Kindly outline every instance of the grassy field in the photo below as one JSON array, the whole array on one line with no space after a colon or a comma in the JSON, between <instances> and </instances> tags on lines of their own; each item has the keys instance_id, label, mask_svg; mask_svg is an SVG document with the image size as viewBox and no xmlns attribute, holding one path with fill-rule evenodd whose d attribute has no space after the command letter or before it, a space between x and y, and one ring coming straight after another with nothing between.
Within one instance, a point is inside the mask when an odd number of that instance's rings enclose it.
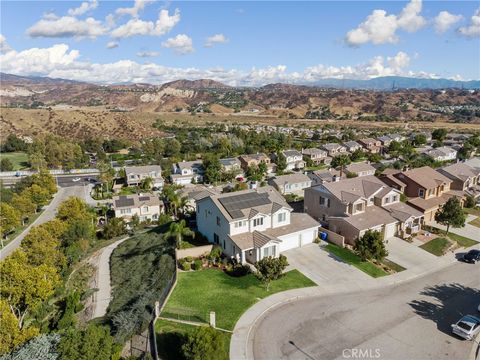
<instances>
[{"instance_id":1,"label":"grassy field","mask_svg":"<svg viewBox=\"0 0 480 360\"><path fill-rule=\"evenodd\" d=\"M160 319L155 322L155 330L157 339L158 351L161 359L166 360L179 360L183 359L183 355L181 352L181 347L184 341L185 336L194 330L196 326L171 321ZM226 332L218 331L222 334L224 346L222 350L221 358L227 360L229 359L229 349L231 334Z\"/></svg>"},{"instance_id":2,"label":"grassy field","mask_svg":"<svg viewBox=\"0 0 480 360\"><path fill-rule=\"evenodd\" d=\"M217 327L232 330L240 316L250 307L259 300L275 293L291 289L312 286L316 284L296 270L289 271L281 278L271 283L268 293L261 282L252 274L241 277L232 277L219 270L210 269L200 271L179 273L177 284L167 303L162 316L174 318L179 309L189 309L205 319L211 310L216 312Z\"/></svg>"},{"instance_id":3,"label":"grassy field","mask_svg":"<svg viewBox=\"0 0 480 360\"><path fill-rule=\"evenodd\" d=\"M421 248L437 256L441 256L443 255L445 250L449 247L450 243L447 238L442 237L438 237L420 246L420 248Z\"/></svg>"},{"instance_id":4,"label":"grassy field","mask_svg":"<svg viewBox=\"0 0 480 360\"><path fill-rule=\"evenodd\" d=\"M363 261L355 254L351 251L345 248L342 248L336 245L332 244L328 244L325 248L327 251L343 260L344 261L354 266L360 270L375 278L385 276L389 274L384 270L372 263L367 261Z\"/></svg>"},{"instance_id":5,"label":"grassy field","mask_svg":"<svg viewBox=\"0 0 480 360\"><path fill-rule=\"evenodd\" d=\"M21 170L29 168L28 155L27 153L21 152L10 152L8 153L1 153L0 157L3 159L5 158L10 160L14 166L14 170Z\"/></svg>"}]
</instances>

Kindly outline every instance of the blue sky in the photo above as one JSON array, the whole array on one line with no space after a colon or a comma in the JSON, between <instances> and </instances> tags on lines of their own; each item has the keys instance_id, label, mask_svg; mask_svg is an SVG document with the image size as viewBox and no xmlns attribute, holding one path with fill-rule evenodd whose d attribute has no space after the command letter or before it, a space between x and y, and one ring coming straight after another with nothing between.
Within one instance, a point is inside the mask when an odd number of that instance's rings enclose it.
<instances>
[{"instance_id":1,"label":"blue sky","mask_svg":"<svg viewBox=\"0 0 480 360\"><path fill-rule=\"evenodd\" d=\"M109 83L137 81L159 83L179 78L212 78L233 84L262 84L277 81L307 83L323 77L366 78L388 75L480 79L480 1L369 1L267 2L184 2L91 1L1 1L2 71L23 74L54 76ZM204 46L208 38L213 36L210 47ZM130 21L133 27L125 27Z\"/></svg>"}]
</instances>

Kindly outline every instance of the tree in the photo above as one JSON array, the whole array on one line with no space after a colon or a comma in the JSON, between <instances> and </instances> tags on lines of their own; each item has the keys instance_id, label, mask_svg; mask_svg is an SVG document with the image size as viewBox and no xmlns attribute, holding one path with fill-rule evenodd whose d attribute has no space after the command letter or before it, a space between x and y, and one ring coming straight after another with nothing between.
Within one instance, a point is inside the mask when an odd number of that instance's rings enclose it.
<instances>
[{"instance_id":1,"label":"tree","mask_svg":"<svg viewBox=\"0 0 480 360\"><path fill-rule=\"evenodd\" d=\"M70 328L62 337L58 345L57 350L59 352L61 360L74 360L78 359L89 360L109 360L115 357L119 350L115 343L113 338L111 335L108 327L90 324L84 329Z\"/></svg>"},{"instance_id":2,"label":"tree","mask_svg":"<svg viewBox=\"0 0 480 360\"><path fill-rule=\"evenodd\" d=\"M445 139L447 134L447 130L442 128L438 128L434 130L433 129L432 135L432 139L437 140L441 142Z\"/></svg>"},{"instance_id":3,"label":"tree","mask_svg":"<svg viewBox=\"0 0 480 360\"><path fill-rule=\"evenodd\" d=\"M377 231L367 230L362 237L355 242L354 249L358 256L364 261L374 259L378 261L382 261L388 254L381 233Z\"/></svg>"},{"instance_id":4,"label":"tree","mask_svg":"<svg viewBox=\"0 0 480 360\"><path fill-rule=\"evenodd\" d=\"M14 134L9 134L6 139L1 148L2 152L19 152L27 150L27 144L23 140L19 138Z\"/></svg>"},{"instance_id":5,"label":"tree","mask_svg":"<svg viewBox=\"0 0 480 360\"><path fill-rule=\"evenodd\" d=\"M14 167L13 164L10 159L6 158L2 158L0 162L0 171L13 171Z\"/></svg>"},{"instance_id":6,"label":"tree","mask_svg":"<svg viewBox=\"0 0 480 360\"><path fill-rule=\"evenodd\" d=\"M279 152L277 156L276 163L277 174L282 174L285 170L287 167L287 163L285 155L281 152Z\"/></svg>"},{"instance_id":7,"label":"tree","mask_svg":"<svg viewBox=\"0 0 480 360\"><path fill-rule=\"evenodd\" d=\"M97 164L97 169L98 169L100 173L99 178L102 183L102 189L103 191L103 186L105 186L108 193L110 186L115 176L115 171L112 167L109 162L102 161Z\"/></svg>"},{"instance_id":8,"label":"tree","mask_svg":"<svg viewBox=\"0 0 480 360\"><path fill-rule=\"evenodd\" d=\"M222 350L224 346L224 338L221 333L221 332L209 326L196 327L192 332L188 334L186 341L182 346L182 352L186 360L202 360L206 359L213 360L219 360L223 359Z\"/></svg>"},{"instance_id":9,"label":"tree","mask_svg":"<svg viewBox=\"0 0 480 360\"><path fill-rule=\"evenodd\" d=\"M193 238L195 237L195 232L186 226L186 224L185 220L182 220L178 222L172 222L170 225L168 230L164 235L167 239L171 238L175 239L175 243L177 248L180 249L182 244L183 239L185 236L189 236Z\"/></svg>"},{"instance_id":10,"label":"tree","mask_svg":"<svg viewBox=\"0 0 480 360\"><path fill-rule=\"evenodd\" d=\"M0 202L0 229L2 237L2 248L3 246L3 238L5 237L12 231L16 228L21 225L20 219L21 215L19 211L10 205L6 203Z\"/></svg>"},{"instance_id":11,"label":"tree","mask_svg":"<svg viewBox=\"0 0 480 360\"><path fill-rule=\"evenodd\" d=\"M13 194L11 201L11 205L20 212L22 219L28 218L30 216L36 212L37 206L31 199L28 193L24 193L20 194Z\"/></svg>"},{"instance_id":12,"label":"tree","mask_svg":"<svg viewBox=\"0 0 480 360\"><path fill-rule=\"evenodd\" d=\"M427 139L425 134L417 134L416 136L415 134L413 141L413 145L418 146L419 146L423 145L427 143Z\"/></svg>"},{"instance_id":13,"label":"tree","mask_svg":"<svg viewBox=\"0 0 480 360\"><path fill-rule=\"evenodd\" d=\"M256 275L259 280L263 282L268 292L271 281L278 279L282 274L285 269L288 265L287 258L283 255L281 255L277 258L269 256L262 259L255 264L257 271Z\"/></svg>"},{"instance_id":14,"label":"tree","mask_svg":"<svg viewBox=\"0 0 480 360\"><path fill-rule=\"evenodd\" d=\"M89 210L88 205L81 199L77 197L71 197L61 203L57 211L57 218L63 221L68 222L83 219L92 220L92 215Z\"/></svg>"},{"instance_id":15,"label":"tree","mask_svg":"<svg viewBox=\"0 0 480 360\"><path fill-rule=\"evenodd\" d=\"M335 168L339 167L340 169L340 177L344 176L343 175L344 169L345 166L350 164L351 162L350 158L349 156L345 154L340 154L342 155L335 156L332 161L331 165Z\"/></svg>"},{"instance_id":16,"label":"tree","mask_svg":"<svg viewBox=\"0 0 480 360\"><path fill-rule=\"evenodd\" d=\"M103 231L103 235L106 239L110 239L124 234L127 232L127 229L125 221L121 218L113 218L105 225Z\"/></svg>"},{"instance_id":17,"label":"tree","mask_svg":"<svg viewBox=\"0 0 480 360\"><path fill-rule=\"evenodd\" d=\"M60 251L61 243L60 238L53 236L56 234L50 232L46 226L37 226L32 228L22 241L21 247L27 256L29 265L36 266L43 264L55 267L60 271L66 266L66 260L64 254Z\"/></svg>"},{"instance_id":18,"label":"tree","mask_svg":"<svg viewBox=\"0 0 480 360\"><path fill-rule=\"evenodd\" d=\"M38 152L35 152L29 156L29 161L32 168L38 171L39 171L46 168L47 167L47 163L44 155Z\"/></svg>"},{"instance_id":19,"label":"tree","mask_svg":"<svg viewBox=\"0 0 480 360\"><path fill-rule=\"evenodd\" d=\"M143 179L140 186L142 190L150 190L153 186L153 178L151 177L147 177Z\"/></svg>"},{"instance_id":20,"label":"tree","mask_svg":"<svg viewBox=\"0 0 480 360\"><path fill-rule=\"evenodd\" d=\"M476 204L475 197L471 195L467 195L466 198L464 205L465 208L474 208Z\"/></svg>"},{"instance_id":21,"label":"tree","mask_svg":"<svg viewBox=\"0 0 480 360\"><path fill-rule=\"evenodd\" d=\"M358 149L353 152L352 153L350 157L352 161L356 161L364 158L365 157L365 153L362 149Z\"/></svg>"},{"instance_id":22,"label":"tree","mask_svg":"<svg viewBox=\"0 0 480 360\"><path fill-rule=\"evenodd\" d=\"M268 171L268 167L266 163L262 161L263 162L260 162L258 166L258 170L260 173L262 177L266 175Z\"/></svg>"},{"instance_id":23,"label":"tree","mask_svg":"<svg viewBox=\"0 0 480 360\"><path fill-rule=\"evenodd\" d=\"M212 184L216 184L221 178L221 171L222 167L218 155L214 154L208 154L204 156L203 165L205 169L204 178L206 182Z\"/></svg>"},{"instance_id":24,"label":"tree","mask_svg":"<svg viewBox=\"0 0 480 360\"><path fill-rule=\"evenodd\" d=\"M466 215L464 213L460 202L457 197L452 197L443 205L442 205L435 215L435 221L447 227L446 230L446 234L448 234L450 226L452 226L456 228L465 226Z\"/></svg>"},{"instance_id":25,"label":"tree","mask_svg":"<svg viewBox=\"0 0 480 360\"><path fill-rule=\"evenodd\" d=\"M51 196L48 190L36 184L33 184L32 186L26 189L21 194L29 198L31 202L35 204L37 208L43 206L47 204L51 198Z\"/></svg>"}]
</instances>

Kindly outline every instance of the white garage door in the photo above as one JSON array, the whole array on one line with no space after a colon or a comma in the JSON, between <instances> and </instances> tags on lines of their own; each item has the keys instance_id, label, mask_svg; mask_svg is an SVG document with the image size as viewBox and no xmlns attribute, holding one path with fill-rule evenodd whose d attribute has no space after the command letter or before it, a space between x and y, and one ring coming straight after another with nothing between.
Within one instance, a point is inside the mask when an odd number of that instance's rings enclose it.
<instances>
[{"instance_id":1,"label":"white garage door","mask_svg":"<svg viewBox=\"0 0 480 360\"><path fill-rule=\"evenodd\" d=\"M385 227L384 236L384 240L394 237L395 235L396 224L395 223L393 224L386 224Z\"/></svg>"},{"instance_id":2,"label":"white garage door","mask_svg":"<svg viewBox=\"0 0 480 360\"><path fill-rule=\"evenodd\" d=\"M278 238L282 241L280 244L280 252L281 252L295 248L301 247L307 244L312 243L315 238L315 230L306 230L306 231L281 236Z\"/></svg>"}]
</instances>

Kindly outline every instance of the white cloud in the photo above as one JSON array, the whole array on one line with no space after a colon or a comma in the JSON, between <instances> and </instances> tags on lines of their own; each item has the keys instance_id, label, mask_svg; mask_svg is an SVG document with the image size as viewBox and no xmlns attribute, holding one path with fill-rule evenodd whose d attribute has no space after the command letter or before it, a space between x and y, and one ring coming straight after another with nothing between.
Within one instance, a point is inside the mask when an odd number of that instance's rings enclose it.
<instances>
[{"instance_id":1,"label":"white cloud","mask_svg":"<svg viewBox=\"0 0 480 360\"><path fill-rule=\"evenodd\" d=\"M207 38L204 46L207 47L211 47L217 44L227 43L229 41L225 36L224 34L216 34Z\"/></svg>"},{"instance_id":2,"label":"white cloud","mask_svg":"<svg viewBox=\"0 0 480 360\"><path fill-rule=\"evenodd\" d=\"M476 37L480 36L480 8L475 11L474 16L473 14L471 18L471 22L468 26L460 27L457 31L462 35L469 37Z\"/></svg>"},{"instance_id":3,"label":"white cloud","mask_svg":"<svg viewBox=\"0 0 480 360\"><path fill-rule=\"evenodd\" d=\"M159 52L153 51L140 51L139 53L138 51L136 55L139 57L145 58L150 57L155 57L159 56Z\"/></svg>"},{"instance_id":4,"label":"white cloud","mask_svg":"<svg viewBox=\"0 0 480 360\"><path fill-rule=\"evenodd\" d=\"M32 37L58 37L95 38L106 33L107 29L101 24L101 22L91 17L84 20L81 20L71 16L62 16L64 17L55 18L51 17L42 19L36 23L27 30L27 34Z\"/></svg>"},{"instance_id":5,"label":"white cloud","mask_svg":"<svg viewBox=\"0 0 480 360\"><path fill-rule=\"evenodd\" d=\"M396 43L398 39L396 32L399 28L410 32L414 32L425 26L427 22L420 14L422 7L422 0L411 0L402 10L399 15L389 14L384 10L379 9L375 10L356 28L348 32L345 39L347 43L352 46L358 46L370 42L374 44Z\"/></svg>"},{"instance_id":6,"label":"white cloud","mask_svg":"<svg viewBox=\"0 0 480 360\"><path fill-rule=\"evenodd\" d=\"M0 35L0 54L3 54L8 52L12 50L8 43L7 42L5 36L4 37L1 33Z\"/></svg>"},{"instance_id":7,"label":"white cloud","mask_svg":"<svg viewBox=\"0 0 480 360\"><path fill-rule=\"evenodd\" d=\"M441 11L434 19L434 24L435 30L439 33L443 33L449 30L451 26L458 22L458 21L462 20L463 16L462 15L458 15L452 14L447 11Z\"/></svg>"},{"instance_id":8,"label":"white cloud","mask_svg":"<svg viewBox=\"0 0 480 360\"><path fill-rule=\"evenodd\" d=\"M96 0L92 0L90 1L81 3L80 7L70 9L68 10L68 14L72 16L79 16L89 11L96 9L98 5L98 1Z\"/></svg>"},{"instance_id":9,"label":"white cloud","mask_svg":"<svg viewBox=\"0 0 480 360\"><path fill-rule=\"evenodd\" d=\"M163 42L161 43L162 47L169 48L173 49L177 54L182 54L180 55L191 53L194 51L192 40L191 38L184 34L180 34L172 38L170 38Z\"/></svg>"},{"instance_id":10,"label":"white cloud","mask_svg":"<svg viewBox=\"0 0 480 360\"><path fill-rule=\"evenodd\" d=\"M136 18L130 20L126 23L111 31L111 36L117 38L124 38L137 35L145 35L160 36L169 32L180 20L180 12L178 8L170 17L168 10L164 9L159 12L159 16L155 23L152 21L147 21Z\"/></svg>"},{"instance_id":11,"label":"white cloud","mask_svg":"<svg viewBox=\"0 0 480 360\"><path fill-rule=\"evenodd\" d=\"M415 32L426 25L427 21L420 15L422 8L422 0L411 0L411 2L406 5L403 9L398 18L398 26L403 29L409 32Z\"/></svg>"},{"instance_id":12,"label":"white cloud","mask_svg":"<svg viewBox=\"0 0 480 360\"><path fill-rule=\"evenodd\" d=\"M258 86L270 83L280 82L295 83L311 83L326 78L349 79L368 79L376 77L392 75L416 77L436 77L436 75L426 72L414 72L407 70L410 63L410 58L406 53L400 52L393 56L385 58L381 56L377 56L362 64L346 66L330 66L322 64L310 67L298 72L289 72L285 65L272 66L264 68L253 68L249 71L234 69L213 68L207 69L168 67L151 62L143 64L129 60L122 60L111 63L102 64L79 60L81 54L76 50L70 50L67 44L58 44L44 49L34 48L18 52L13 50L1 55L0 60L4 72L22 75L38 75L108 84L113 83L140 82L158 84L180 79L198 79L207 78L223 82L230 85L245 86Z\"/></svg>"},{"instance_id":13,"label":"white cloud","mask_svg":"<svg viewBox=\"0 0 480 360\"><path fill-rule=\"evenodd\" d=\"M129 8L119 8L114 12L118 15L129 15L135 18L138 17L140 11L141 13L147 4L154 2L151 0L135 0L134 5L133 7Z\"/></svg>"},{"instance_id":14,"label":"white cloud","mask_svg":"<svg viewBox=\"0 0 480 360\"><path fill-rule=\"evenodd\" d=\"M111 41L107 43L106 46L107 49L113 49L118 47L119 45L119 43L115 41Z\"/></svg>"}]
</instances>

